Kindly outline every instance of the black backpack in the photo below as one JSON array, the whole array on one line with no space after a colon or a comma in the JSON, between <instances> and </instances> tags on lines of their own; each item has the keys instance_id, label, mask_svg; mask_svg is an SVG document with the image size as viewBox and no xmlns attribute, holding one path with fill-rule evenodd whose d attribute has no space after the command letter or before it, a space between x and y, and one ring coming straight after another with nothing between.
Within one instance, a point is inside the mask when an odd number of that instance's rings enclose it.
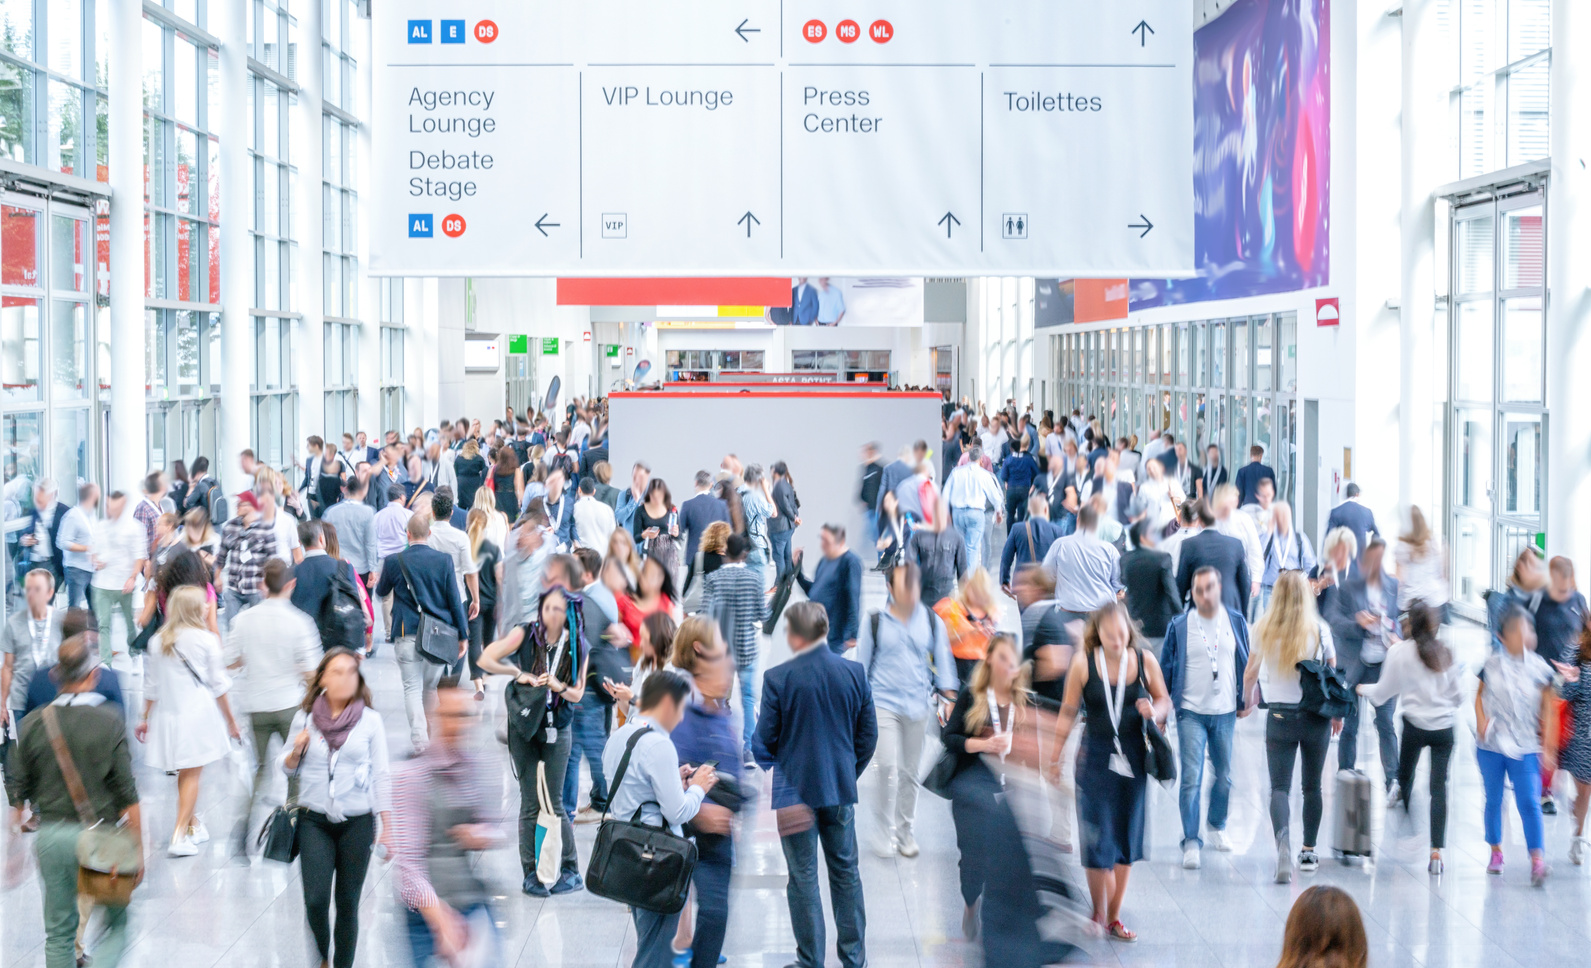
<instances>
[{"instance_id":1,"label":"black backpack","mask_svg":"<svg viewBox=\"0 0 1591 968\"><path fill-rule=\"evenodd\" d=\"M353 581L351 566L339 560L329 581L329 588L316 619L323 651L341 647L356 651L363 650L366 621L366 615Z\"/></svg>"}]
</instances>

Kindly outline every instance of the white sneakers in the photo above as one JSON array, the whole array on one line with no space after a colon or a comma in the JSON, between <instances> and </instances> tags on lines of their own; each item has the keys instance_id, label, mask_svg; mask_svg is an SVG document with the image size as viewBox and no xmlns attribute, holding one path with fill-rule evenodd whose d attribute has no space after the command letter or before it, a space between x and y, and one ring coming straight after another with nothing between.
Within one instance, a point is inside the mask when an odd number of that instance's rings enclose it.
<instances>
[{"instance_id":1,"label":"white sneakers","mask_svg":"<svg viewBox=\"0 0 1591 968\"><path fill-rule=\"evenodd\" d=\"M1231 844L1224 831L1225 830L1209 830L1205 843L1209 848L1219 852L1229 852L1233 849Z\"/></svg>"},{"instance_id":2,"label":"white sneakers","mask_svg":"<svg viewBox=\"0 0 1591 968\"><path fill-rule=\"evenodd\" d=\"M195 856L198 852L198 848L189 835L182 835L173 838L167 852L169 857L184 857Z\"/></svg>"},{"instance_id":3,"label":"white sneakers","mask_svg":"<svg viewBox=\"0 0 1591 968\"><path fill-rule=\"evenodd\" d=\"M1399 805L1402 798L1402 792L1398 782L1394 780L1389 787L1387 795L1387 807L1389 810Z\"/></svg>"},{"instance_id":4,"label":"white sneakers","mask_svg":"<svg viewBox=\"0 0 1591 968\"><path fill-rule=\"evenodd\" d=\"M908 830L900 834L897 841L897 848L901 856L907 858L916 858L920 852L920 848L912 835Z\"/></svg>"},{"instance_id":5,"label":"white sneakers","mask_svg":"<svg viewBox=\"0 0 1591 968\"><path fill-rule=\"evenodd\" d=\"M199 815L195 814L190 824L188 835L194 845L204 844L210 840L210 835L202 819Z\"/></svg>"},{"instance_id":6,"label":"white sneakers","mask_svg":"<svg viewBox=\"0 0 1591 968\"><path fill-rule=\"evenodd\" d=\"M1182 863L1183 870L1199 870L1202 862L1200 849L1196 846L1190 846L1184 849Z\"/></svg>"},{"instance_id":7,"label":"white sneakers","mask_svg":"<svg viewBox=\"0 0 1591 968\"><path fill-rule=\"evenodd\" d=\"M1569 850L1569 857L1572 864L1576 866L1583 866L1584 860L1585 848L1588 841L1583 837L1577 836L1571 838Z\"/></svg>"}]
</instances>

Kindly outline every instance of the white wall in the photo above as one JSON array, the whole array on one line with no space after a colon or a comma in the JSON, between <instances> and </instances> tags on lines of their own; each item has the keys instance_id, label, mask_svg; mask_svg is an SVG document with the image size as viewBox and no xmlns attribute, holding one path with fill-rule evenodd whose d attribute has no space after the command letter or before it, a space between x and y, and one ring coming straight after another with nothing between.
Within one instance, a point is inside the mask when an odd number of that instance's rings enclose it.
<instances>
[{"instance_id":1,"label":"white wall","mask_svg":"<svg viewBox=\"0 0 1591 968\"><path fill-rule=\"evenodd\" d=\"M863 391L824 393L807 391L795 397L753 392L726 397L689 393L645 392L610 397L610 453L616 482L628 481L632 464L642 459L668 484L676 504L691 495L696 471L716 473L725 454L735 453L744 464L759 463L766 469L779 459L787 462L802 505L802 521L792 547L806 547L809 563L818 553L817 529L826 522L843 522L854 547L862 541L862 521L855 498L862 445L876 440L887 458L919 438L934 443L940 424L939 400L933 395Z\"/></svg>"}]
</instances>

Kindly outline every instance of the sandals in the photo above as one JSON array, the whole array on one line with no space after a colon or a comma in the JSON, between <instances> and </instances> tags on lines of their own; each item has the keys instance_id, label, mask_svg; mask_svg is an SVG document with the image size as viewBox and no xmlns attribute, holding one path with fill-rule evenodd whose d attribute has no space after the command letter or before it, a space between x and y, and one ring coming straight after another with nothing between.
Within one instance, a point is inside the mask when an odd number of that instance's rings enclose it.
<instances>
[{"instance_id":1,"label":"sandals","mask_svg":"<svg viewBox=\"0 0 1591 968\"><path fill-rule=\"evenodd\" d=\"M1129 929L1118 919L1110 923L1106 928L1106 933L1114 940L1129 943L1135 943L1138 939L1138 935Z\"/></svg>"}]
</instances>

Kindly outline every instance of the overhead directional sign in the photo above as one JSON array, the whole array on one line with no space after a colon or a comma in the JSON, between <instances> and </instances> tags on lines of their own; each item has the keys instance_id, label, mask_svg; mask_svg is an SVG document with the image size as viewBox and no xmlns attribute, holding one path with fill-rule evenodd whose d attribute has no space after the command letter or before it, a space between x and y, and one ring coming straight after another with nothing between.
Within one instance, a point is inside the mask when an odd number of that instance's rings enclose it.
<instances>
[{"instance_id":1,"label":"overhead directional sign","mask_svg":"<svg viewBox=\"0 0 1591 968\"><path fill-rule=\"evenodd\" d=\"M1178 276L1193 271L1192 16L1187 0L736 0L695 0L687 5L627 0L575 3L564 0L386 0L374 6L371 270L390 275L903 275Z\"/></svg>"}]
</instances>

